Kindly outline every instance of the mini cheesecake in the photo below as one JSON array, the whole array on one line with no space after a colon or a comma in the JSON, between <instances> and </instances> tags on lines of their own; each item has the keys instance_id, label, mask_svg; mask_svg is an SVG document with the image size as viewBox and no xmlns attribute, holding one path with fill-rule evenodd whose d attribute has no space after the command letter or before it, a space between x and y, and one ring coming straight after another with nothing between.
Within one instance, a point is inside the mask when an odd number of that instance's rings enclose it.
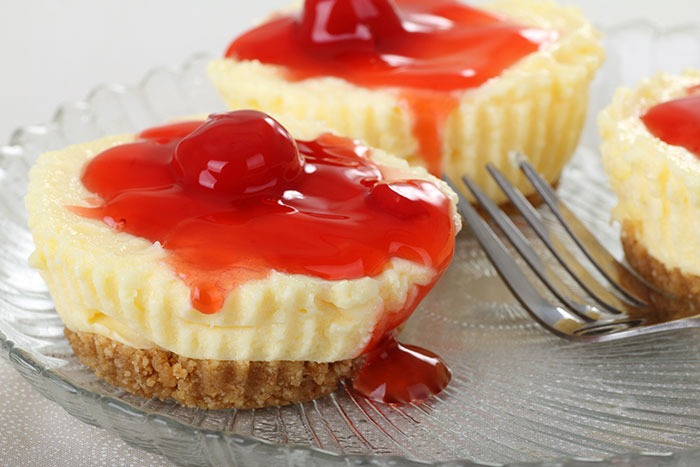
<instances>
[{"instance_id":1,"label":"mini cheesecake","mask_svg":"<svg viewBox=\"0 0 700 467\"><path fill-rule=\"evenodd\" d=\"M700 71L688 71L679 76L661 74L643 81L633 89L618 89L610 106L599 115L600 134L603 140L601 150L605 169L609 176L611 186L618 198L618 202L612 217L621 224L623 245L628 262L645 278L663 290L671 293L682 300L663 300L660 306L683 309L687 312L700 311L700 92Z\"/></svg>"},{"instance_id":2,"label":"mini cheesecake","mask_svg":"<svg viewBox=\"0 0 700 467\"><path fill-rule=\"evenodd\" d=\"M340 379L353 377L368 353L403 323L445 270L451 258L460 221L455 208L455 195L443 182L397 158L314 125L289 119L276 120L258 111L246 110L211 116L205 121L184 121L146 130L139 134L113 136L42 155L31 171L26 205L36 249L29 260L46 281L77 358L109 382L143 397L171 398L187 406L252 408L309 400L332 392Z\"/></svg>"},{"instance_id":3,"label":"mini cheesecake","mask_svg":"<svg viewBox=\"0 0 700 467\"><path fill-rule=\"evenodd\" d=\"M473 8L455 0L337 0L331 1L307 0L299 11L281 13L232 41L224 58L211 61L208 74L230 108L256 108L275 113L287 113L301 119L319 121L342 134L357 138L425 168L438 177L444 172L457 180L463 173L472 176L495 201L505 201L505 196L489 177L484 166L490 162L501 170L527 195L534 191L508 158L509 151L522 151L550 183L558 180L562 168L575 150L585 118L589 84L604 58L598 34L576 9L527 0L505 0L484 5L482 9Z\"/></svg>"}]
</instances>

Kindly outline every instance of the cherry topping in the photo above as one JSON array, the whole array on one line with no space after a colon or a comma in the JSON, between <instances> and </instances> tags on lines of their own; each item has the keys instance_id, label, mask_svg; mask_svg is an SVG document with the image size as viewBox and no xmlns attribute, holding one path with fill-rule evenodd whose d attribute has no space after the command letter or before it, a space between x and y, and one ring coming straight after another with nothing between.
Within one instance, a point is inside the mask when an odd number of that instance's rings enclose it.
<instances>
[{"instance_id":1,"label":"cherry topping","mask_svg":"<svg viewBox=\"0 0 700 467\"><path fill-rule=\"evenodd\" d=\"M369 53L401 36L405 31L391 0L306 0L303 9L299 24L300 41L314 52L329 56L336 56L349 52Z\"/></svg>"},{"instance_id":2,"label":"cherry topping","mask_svg":"<svg viewBox=\"0 0 700 467\"><path fill-rule=\"evenodd\" d=\"M175 174L184 184L197 187L221 195L236 197L253 195L264 191L276 192L298 176L301 172L303 162L292 137L280 124L267 114L251 110L244 110L212 115L207 121L190 134L182 139L176 147L172 164Z\"/></svg>"},{"instance_id":3,"label":"cherry topping","mask_svg":"<svg viewBox=\"0 0 700 467\"><path fill-rule=\"evenodd\" d=\"M683 147L700 158L700 95L692 93L692 87L690 95L659 104L648 110L641 118L650 133L668 144Z\"/></svg>"},{"instance_id":4,"label":"cherry topping","mask_svg":"<svg viewBox=\"0 0 700 467\"><path fill-rule=\"evenodd\" d=\"M428 212L420 201L424 199L426 188L429 192L433 185L415 180L387 183L381 182L373 186L367 198L367 202L372 206L383 210L399 218L407 219L427 215Z\"/></svg>"}]
</instances>

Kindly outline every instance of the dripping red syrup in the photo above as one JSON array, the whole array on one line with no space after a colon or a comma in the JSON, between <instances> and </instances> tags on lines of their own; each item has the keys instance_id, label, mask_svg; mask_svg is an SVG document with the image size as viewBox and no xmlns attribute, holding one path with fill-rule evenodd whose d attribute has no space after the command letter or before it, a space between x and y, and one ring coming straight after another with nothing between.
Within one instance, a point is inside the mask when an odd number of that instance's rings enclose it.
<instances>
[{"instance_id":1,"label":"dripping red syrup","mask_svg":"<svg viewBox=\"0 0 700 467\"><path fill-rule=\"evenodd\" d=\"M651 134L668 144L682 147L700 158L700 94L697 94L700 89L700 85L688 89L689 95L659 104L648 110L641 118L646 127Z\"/></svg>"},{"instance_id":2,"label":"dripping red syrup","mask_svg":"<svg viewBox=\"0 0 700 467\"><path fill-rule=\"evenodd\" d=\"M393 332L387 334L379 344L367 353L365 363L352 383L353 389L362 396L379 402L400 404L421 401L439 393L447 386L451 379L451 371L444 361L431 351L415 346L398 343Z\"/></svg>"},{"instance_id":3,"label":"dripping red syrup","mask_svg":"<svg viewBox=\"0 0 700 467\"><path fill-rule=\"evenodd\" d=\"M458 104L460 91L477 87L498 75L524 57L555 41L559 35L557 31L526 27L509 22L506 18L468 6L457 0L307 0L298 14L278 15L268 22L245 33L233 41L225 56L241 60L258 60L263 63L283 66L290 80L301 80L314 77L334 76L363 87L397 89L401 99L411 112L413 119L413 133L418 143L418 151L432 174L442 174L444 127L448 117Z\"/></svg>"},{"instance_id":4,"label":"dripping red syrup","mask_svg":"<svg viewBox=\"0 0 700 467\"><path fill-rule=\"evenodd\" d=\"M312 141L295 141L277 121L258 111L240 111L211 116L205 121L176 123L143 131L133 143L116 146L99 154L87 164L81 180L91 194L88 207L71 207L79 215L101 220L114 229L157 242L169 253L167 261L190 288L191 306L205 314L218 312L228 292L245 281L267 277L272 271L308 275L329 280L338 280L379 275L392 257L402 258L433 268L437 273L432 283L417 287L417 294L401 309L386 314L377 324L365 352L369 352L367 368L360 373L360 385L380 378L374 369L394 361L402 368L414 365L427 379L433 378L420 359L410 363L418 353L410 347L390 346L381 339L406 320L448 265L454 249L454 228L450 214L450 201L435 185L421 180L386 180L380 168L368 158L369 148L347 138L325 134ZM400 380L386 373L392 380L386 395L388 401L409 397L423 397L425 390L414 390L414 380L406 380L406 391L399 391ZM436 382L426 381L423 386L432 390L446 384L443 371L436 375Z\"/></svg>"}]
</instances>

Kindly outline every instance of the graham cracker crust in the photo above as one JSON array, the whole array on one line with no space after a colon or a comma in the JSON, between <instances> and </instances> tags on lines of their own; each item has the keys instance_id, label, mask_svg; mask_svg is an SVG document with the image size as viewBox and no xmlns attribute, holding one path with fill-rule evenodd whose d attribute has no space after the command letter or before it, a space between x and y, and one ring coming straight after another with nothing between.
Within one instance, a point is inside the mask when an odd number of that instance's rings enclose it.
<instances>
[{"instance_id":1,"label":"graham cracker crust","mask_svg":"<svg viewBox=\"0 0 700 467\"><path fill-rule=\"evenodd\" d=\"M670 269L650 254L645 246L640 243L638 239L637 230L632 223L626 222L622 227L621 241L628 262L642 277L663 291L673 294L676 298L668 297L658 293L650 293L648 299L659 310L671 313L676 317L690 316L700 313L700 276L685 273L675 267Z\"/></svg>"},{"instance_id":2,"label":"graham cracker crust","mask_svg":"<svg viewBox=\"0 0 700 467\"><path fill-rule=\"evenodd\" d=\"M97 376L116 386L126 389L130 393L146 398L172 399L185 406L212 409L232 408L247 409L287 404L312 400L329 394L335 390L339 381L354 376L363 361L362 357L330 363L323 363L303 361L225 361L192 359L159 349L138 349L96 334L83 332L73 332L66 328L65 334L79 360L94 371Z\"/></svg>"}]
</instances>

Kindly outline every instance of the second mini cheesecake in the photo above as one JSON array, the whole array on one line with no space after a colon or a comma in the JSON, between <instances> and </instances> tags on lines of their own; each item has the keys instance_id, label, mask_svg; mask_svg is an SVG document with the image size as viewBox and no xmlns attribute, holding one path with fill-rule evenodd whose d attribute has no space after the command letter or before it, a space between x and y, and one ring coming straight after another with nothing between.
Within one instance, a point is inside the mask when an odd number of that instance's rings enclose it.
<instances>
[{"instance_id":1,"label":"second mini cheesecake","mask_svg":"<svg viewBox=\"0 0 700 467\"><path fill-rule=\"evenodd\" d=\"M523 151L550 182L555 182L576 146L585 117L588 98L588 85L604 56L596 32L577 10L529 0L509 0L492 3L479 10L452 0L431 1L425 0L317 1L307 0L301 10L277 16L234 40L225 57L209 64L210 77L231 108L255 107L267 111L291 114L301 119L318 120L341 133L357 137L409 161L427 167L435 176L444 173L456 178L465 173L476 179L493 199L504 201L504 196L488 176L484 167L489 161L505 172L525 194L533 191L508 159L509 150Z\"/></svg>"}]
</instances>

